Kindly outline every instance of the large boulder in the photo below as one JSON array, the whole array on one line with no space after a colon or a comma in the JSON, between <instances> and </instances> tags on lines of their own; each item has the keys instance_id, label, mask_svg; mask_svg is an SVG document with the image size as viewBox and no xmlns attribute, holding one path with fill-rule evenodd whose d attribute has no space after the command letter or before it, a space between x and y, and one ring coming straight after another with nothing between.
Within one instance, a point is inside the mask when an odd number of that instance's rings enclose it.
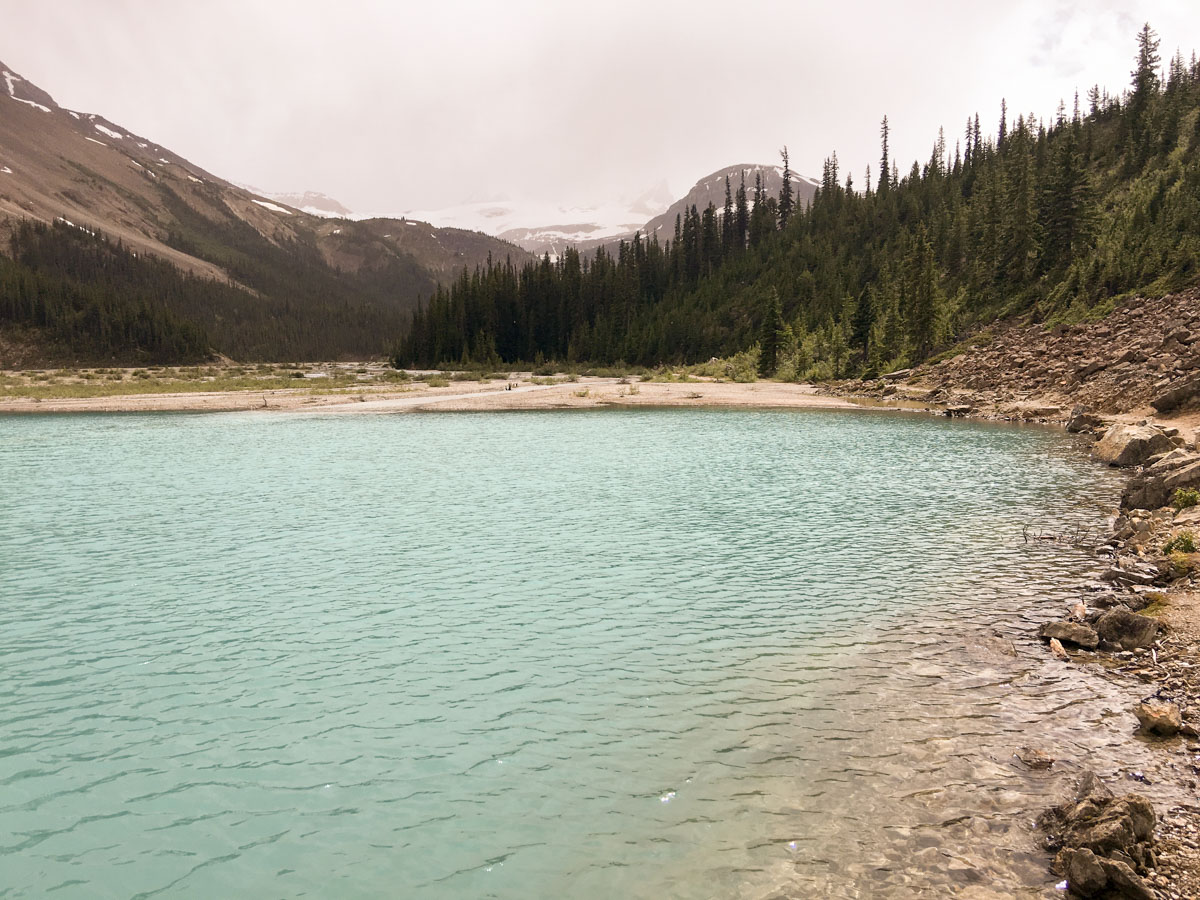
<instances>
[{"instance_id":1,"label":"large boulder","mask_svg":"<svg viewBox=\"0 0 1200 900\"><path fill-rule=\"evenodd\" d=\"M1133 711L1139 722L1140 729L1148 733L1163 736L1170 736L1176 734L1182 726L1182 718L1179 705L1165 701L1149 700L1138 704Z\"/></svg>"},{"instance_id":2,"label":"large boulder","mask_svg":"<svg viewBox=\"0 0 1200 900\"><path fill-rule=\"evenodd\" d=\"M1117 798L1099 780L1094 772L1084 772L1073 801L1044 811L1038 819L1038 825L1046 831L1046 846L1057 851L1053 869L1066 877L1071 895L1078 897L1115 897L1148 900L1153 896L1139 872L1144 872L1151 857L1147 850L1155 828L1155 815L1152 805L1143 797L1132 794Z\"/></svg>"},{"instance_id":3,"label":"large boulder","mask_svg":"<svg viewBox=\"0 0 1200 900\"><path fill-rule=\"evenodd\" d=\"M1170 502L1178 488L1192 488L1200 486L1200 455L1180 449L1175 449L1132 477L1123 495L1122 504L1127 509L1156 509Z\"/></svg>"},{"instance_id":4,"label":"large boulder","mask_svg":"<svg viewBox=\"0 0 1200 900\"><path fill-rule=\"evenodd\" d=\"M1151 404L1156 411L1161 413L1173 410L1194 398L1200 391L1200 378L1193 376L1188 377L1169 384L1163 392L1151 400Z\"/></svg>"},{"instance_id":5,"label":"large boulder","mask_svg":"<svg viewBox=\"0 0 1200 900\"><path fill-rule=\"evenodd\" d=\"M1138 614L1125 609L1116 608L1106 612L1096 623L1096 630L1101 641L1128 651L1150 646L1157 637L1160 625L1156 619Z\"/></svg>"},{"instance_id":6,"label":"large boulder","mask_svg":"<svg viewBox=\"0 0 1200 900\"><path fill-rule=\"evenodd\" d=\"M1045 640L1056 639L1064 643L1069 643L1093 651L1099 644L1099 635L1095 630L1085 625L1067 621L1055 621L1046 623L1039 628L1039 637Z\"/></svg>"},{"instance_id":7,"label":"large boulder","mask_svg":"<svg viewBox=\"0 0 1200 900\"><path fill-rule=\"evenodd\" d=\"M1152 839L1156 819L1153 807L1146 798L1136 794L1127 794L1117 799L1092 771L1085 771L1081 777L1075 796L1071 802L1047 810L1038 819L1038 824L1048 832L1048 844L1057 847L1088 848L1098 855L1107 856L1115 851L1129 858L1134 859L1143 854L1136 852L1135 845Z\"/></svg>"},{"instance_id":8,"label":"large boulder","mask_svg":"<svg viewBox=\"0 0 1200 900\"><path fill-rule=\"evenodd\" d=\"M1094 458L1113 466L1127 467L1141 465L1155 455L1168 452L1174 448L1171 440L1159 429L1148 426L1116 424L1108 429L1092 451Z\"/></svg>"}]
</instances>

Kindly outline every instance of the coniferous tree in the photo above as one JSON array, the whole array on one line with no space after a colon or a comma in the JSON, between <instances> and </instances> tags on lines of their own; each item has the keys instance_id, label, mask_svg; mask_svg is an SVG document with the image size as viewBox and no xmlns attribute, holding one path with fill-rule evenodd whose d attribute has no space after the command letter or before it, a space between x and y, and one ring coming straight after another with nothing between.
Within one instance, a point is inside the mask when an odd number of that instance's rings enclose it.
<instances>
[{"instance_id":1,"label":"coniferous tree","mask_svg":"<svg viewBox=\"0 0 1200 900\"><path fill-rule=\"evenodd\" d=\"M881 122L881 152L880 173L878 191L880 195L886 194L891 186L891 171L889 159L889 124L886 114Z\"/></svg>"},{"instance_id":2,"label":"coniferous tree","mask_svg":"<svg viewBox=\"0 0 1200 900\"><path fill-rule=\"evenodd\" d=\"M735 252L739 255L745 251L748 236L750 217L745 181L745 169L741 173L741 179L736 195L734 238Z\"/></svg>"},{"instance_id":3,"label":"coniferous tree","mask_svg":"<svg viewBox=\"0 0 1200 900\"><path fill-rule=\"evenodd\" d=\"M736 251L734 236L735 223L731 185L728 173L725 178L725 193L721 227L722 233L722 244L723 256L728 257L732 256Z\"/></svg>"},{"instance_id":4,"label":"coniferous tree","mask_svg":"<svg viewBox=\"0 0 1200 900\"><path fill-rule=\"evenodd\" d=\"M782 171L782 183L778 203L780 230L786 230L787 226L792 214L794 203L794 197L791 179L791 173L787 148L785 144L781 151L781 156L783 164Z\"/></svg>"},{"instance_id":5,"label":"coniferous tree","mask_svg":"<svg viewBox=\"0 0 1200 900\"><path fill-rule=\"evenodd\" d=\"M772 377L778 368L780 344L783 338L783 321L780 297L777 288L771 287L767 294L765 311L759 339L760 349L758 371L759 377Z\"/></svg>"},{"instance_id":6,"label":"coniferous tree","mask_svg":"<svg viewBox=\"0 0 1200 900\"><path fill-rule=\"evenodd\" d=\"M933 249L929 242L925 227L920 225L916 234L910 273L908 331L915 358L924 359L929 355L936 339L937 321L942 301L942 293L939 285Z\"/></svg>"},{"instance_id":7,"label":"coniferous tree","mask_svg":"<svg viewBox=\"0 0 1200 900\"><path fill-rule=\"evenodd\" d=\"M1158 51L1160 40L1147 22L1137 37L1138 49L1135 69L1132 73L1132 91L1129 96L1128 111L1129 146L1127 163L1130 169L1143 166L1151 154L1152 145L1151 108L1159 89L1158 67L1161 61Z\"/></svg>"}]
</instances>

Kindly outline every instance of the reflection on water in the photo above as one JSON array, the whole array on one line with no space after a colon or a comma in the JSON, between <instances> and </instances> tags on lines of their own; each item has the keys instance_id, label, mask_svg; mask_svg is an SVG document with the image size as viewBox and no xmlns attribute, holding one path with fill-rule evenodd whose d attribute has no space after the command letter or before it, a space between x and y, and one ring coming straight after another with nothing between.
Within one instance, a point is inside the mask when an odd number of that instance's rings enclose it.
<instances>
[{"instance_id":1,"label":"reflection on water","mask_svg":"<svg viewBox=\"0 0 1200 900\"><path fill-rule=\"evenodd\" d=\"M662 410L336 418L257 415L30 418L0 421L0 671L0 870L15 893L63 896L811 896L1040 896L1050 881L1030 820L1085 762L1111 775L1121 762L1154 771L1137 749L1115 752L1130 697L1100 679L1050 660L1027 636L1036 622L1062 608L1064 577L1092 567L1086 554L1023 549L1020 526L1091 521L1119 490L1059 433L882 414ZM1010 756L1022 744L1041 746L1063 761L1049 773L1027 773ZM1016 641L1018 656L1006 656L994 630Z\"/></svg>"}]
</instances>

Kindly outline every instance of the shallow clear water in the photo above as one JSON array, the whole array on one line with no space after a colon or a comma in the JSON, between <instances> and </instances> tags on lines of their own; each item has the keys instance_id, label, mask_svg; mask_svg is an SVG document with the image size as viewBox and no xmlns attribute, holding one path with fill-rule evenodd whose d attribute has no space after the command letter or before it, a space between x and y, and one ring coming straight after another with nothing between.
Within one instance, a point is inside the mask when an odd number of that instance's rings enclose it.
<instances>
[{"instance_id":1,"label":"shallow clear water","mask_svg":"<svg viewBox=\"0 0 1200 900\"><path fill-rule=\"evenodd\" d=\"M0 896L608 897L1013 895L1051 882L1028 822L1085 762L1107 774L1144 760L1115 749L1126 726L1106 711L1128 699L1110 684L1049 659L1026 635L1068 597L1064 579L1094 566L1085 553L1028 549L1021 525L1094 521L1119 488L1061 433L876 413L661 411L340 416L252 414L0 418ZM1022 772L1010 753L1031 742L1064 760L1050 774ZM1017 640L1017 658L996 651L994 629Z\"/></svg>"}]
</instances>

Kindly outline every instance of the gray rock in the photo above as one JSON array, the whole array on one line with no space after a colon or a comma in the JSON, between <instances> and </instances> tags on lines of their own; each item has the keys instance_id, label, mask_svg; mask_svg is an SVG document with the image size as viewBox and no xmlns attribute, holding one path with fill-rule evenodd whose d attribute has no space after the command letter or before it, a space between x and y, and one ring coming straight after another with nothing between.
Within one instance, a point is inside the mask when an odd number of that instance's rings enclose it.
<instances>
[{"instance_id":1,"label":"gray rock","mask_svg":"<svg viewBox=\"0 0 1200 900\"><path fill-rule=\"evenodd\" d=\"M1116 424L1109 428L1092 450L1093 456L1099 460L1113 466L1127 467L1140 465L1154 455L1170 451L1173 447L1170 439L1158 429L1148 426Z\"/></svg>"},{"instance_id":2,"label":"gray rock","mask_svg":"<svg viewBox=\"0 0 1200 900\"><path fill-rule=\"evenodd\" d=\"M1076 433L1089 432L1103 425L1104 421L1101 417L1088 411L1083 407L1075 407L1072 411L1071 416L1066 425L1066 430L1070 433Z\"/></svg>"},{"instance_id":3,"label":"gray rock","mask_svg":"<svg viewBox=\"0 0 1200 900\"><path fill-rule=\"evenodd\" d=\"M1178 448L1161 456L1146 468L1146 472L1156 474L1164 474L1178 470L1192 463L1200 462L1200 458L1195 454ZM1163 429L1163 433L1169 438L1175 437L1168 432L1178 429Z\"/></svg>"},{"instance_id":4,"label":"gray rock","mask_svg":"<svg viewBox=\"0 0 1200 900\"><path fill-rule=\"evenodd\" d=\"M1056 856L1055 867L1068 881L1069 889L1074 896L1091 897L1097 895L1107 886L1109 877L1096 855L1090 849L1065 848Z\"/></svg>"},{"instance_id":5,"label":"gray rock","mask_svg":"<svg viewBox=\"0 0 1200 900\"><path fill-rule=\"evenodd\" d=\"M1107 581L1130 585L1152 585L1158 576L1157 572L1130 570L1117 566L1110 569L1101 574L1101 578Z\"/></svg>"},{"instance_id":6,"label":"gray rock","mask_svg":"<svg viewBox=\"0 0 1200 900\"><path fill-rule=\"evenodd\" d=\"M1038 634L1044 640L1056 639L1061 642L1068 643L1091 650L1095 649L1098 645L1100 637L1096 630L1081 624L1067 621L1056 621L1043 624L1040 628Z\"/></svg>"},{"instance_id":7,"label":"gray rock","mask_svg":"<svg viewBox=\"0 0 1200 900\"><path fill-rule=\"evenodd\" d=\"M1177 733L1182 726L1182 716L1179 706L1171 702L1150 700L1136 705L1133 711L1138 720L1141 730L1153 734L1164 736L1171 736Z\"/></svg>"},{"instance_id":8,"label":"gray rock","mask_svg":"<svg viewBox=\"0 0 1200 900\"><path fill-rule=\"evenodd\" d=\"M1174 517L1174 524L1178 526L1196 525L1200 524L1200 505L1181 509Z\"/></svg>"},{"instance_id":9,"label":"gray rock","mask_svg":"<svg viewBox=\"0 0 1200 900\"><path fill-rule=\"evenodd\" d=\"M1170 411L1175 409L1192 399L1200 392L1200 378L1190 377L1169 384L1165 390L1150 401L1155 410L1160 413Z\"/></svg>"},{"instance_id":10,"label":"gray rock","mask_svg":"<svg viewBox=\"0 0 1200 900\"><path fill-rule=\"evenodd\" d=\"M1108 611L1096 622L1096 630L1101 641L1119 647L1124 650L1132 650L1150 646L1156 639L1160 626L1157 620L1122 609L1117 608Z\"/></svg>"},{"instance_id":11,"label":"gray rock","mask_svg":"<svg viewBox=\"0 0 1200 900\"><path fill-rule=\"evenodd\" d=\"M1108 885L1108 897L1128 898L1126 900L1155 900L1155 895L1140 876L1125 862L1111 859L1101 859L1099 862L1104 871Z\"/></svg>"}]
</instances>

